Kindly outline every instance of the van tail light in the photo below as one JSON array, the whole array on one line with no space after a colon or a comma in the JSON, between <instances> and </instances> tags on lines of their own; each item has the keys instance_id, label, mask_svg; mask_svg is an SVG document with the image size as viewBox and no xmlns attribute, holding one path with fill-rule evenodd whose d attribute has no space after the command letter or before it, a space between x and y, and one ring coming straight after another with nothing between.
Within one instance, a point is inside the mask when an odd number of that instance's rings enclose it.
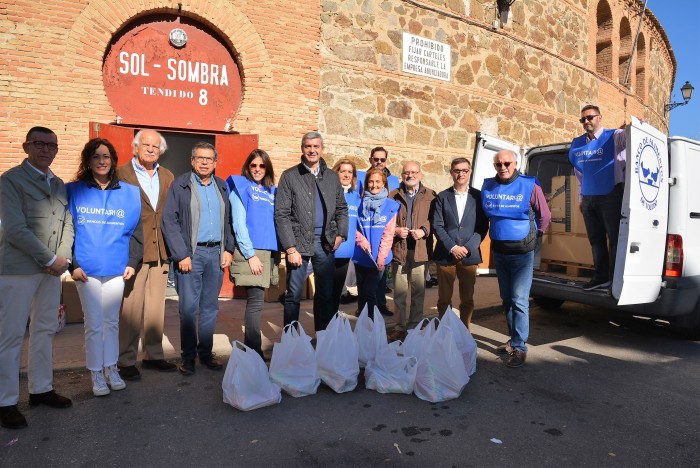
<instances>
[{"instance_id":1,"label":"van tail light","mask_svg":"<svg viewBox=\"0 0 700 468\"><path fill-rule=\"evenodd\" d=\"M667 234L666 258L664 275L670 277L679 277L682 275L683 261L683 244L681 235L671 234Z\"/></svg>"}]
</instances>

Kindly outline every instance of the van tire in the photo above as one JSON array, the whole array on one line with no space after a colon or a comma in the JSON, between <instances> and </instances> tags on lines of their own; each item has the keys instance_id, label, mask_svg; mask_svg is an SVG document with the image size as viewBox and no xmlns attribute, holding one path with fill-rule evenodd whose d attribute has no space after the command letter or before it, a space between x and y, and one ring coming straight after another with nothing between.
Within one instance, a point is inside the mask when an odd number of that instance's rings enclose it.
<instances>
[{"instance_id":1,"label":"van tire","mask_svg":"<svg viewBox=\"0 0 700 468\"><path fill-rule=\"evenodd\" d=\"M539 296L535 296L533 299L534 303L541 308L547 310L554 310L560 308L564 302L564 300L547 297Z\"/></svg>"}]
</instances>

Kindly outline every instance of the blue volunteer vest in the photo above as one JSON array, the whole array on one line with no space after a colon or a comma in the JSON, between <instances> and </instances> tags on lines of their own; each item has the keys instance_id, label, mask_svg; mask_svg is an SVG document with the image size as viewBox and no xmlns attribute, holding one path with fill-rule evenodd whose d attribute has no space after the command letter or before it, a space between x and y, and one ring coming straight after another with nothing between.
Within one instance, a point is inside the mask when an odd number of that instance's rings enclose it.
<instances>
[{"instance_id":1,"label":"blue volunteer vest","mask_svg":"<svg viewBox=\"0 0 700 468\"><path fill-rule=\"evenodd\" d=\"M505 241L518 241L527 237L530 231L530 202L533 190L536 183L536 178L520 174L511 184L500 184L493 178L486 179L481 190L482 204L485 213L490 221L489 233L492 240Z\"/></svg>"},{"instance_id":2,"label":"blue volunteer vest","mask_svg":"<svg viewBox=\"0 0 700 468\"><path fill-rule=\"evenodd\" d=\"M139 187L120 181L119 187L111 190L100 190L82 181L66 184L70 210L73 217L75 231L74 254L79 265L88 276L109 276L122 275L128 263L129 255L129 240L141 216L141 201Z\"/></svg>"},{"instance_id":3,"label":"blue volunteer vest","mask_svg":"<svg viewBox=\"0 0 700 468\"><path fill-rule=\"evenodd\" d=\"M240 197L246 213L246 226L254 249L275 251L279 250L274 221L274 204L276 189L275 185L268 190L242 176L230 176L227 181L231 192L235 190Z\"/></svg>"},{"instance_id":4,"label":"blue volunteer vest","mask_svg":"<svg viewBox=\"0 0 700 468\"><path fill-rule=\"evenodd\" d=\"M572 142L569 152L569 162L582 174L581 195L605 195L611 192L615 184L614 170L615 148L613 135L615 130L605 128L599 138L586 143L586 134L576 138Z\"/></svg>"},{"instance_id":5,"label":"blue volunteer vest","mask_svg":"<svg viewBox=\"0 0 700 468\"><path fill-rule=\"evenodd\" d=\"M352 258L355 250L355 234L357 229L358 217L358 211L361 201L360 192L357 190L345 192L345 197L348 208L348 227L347 240L343 242L335 252L335 258Z\"/></svg>"},{"instance_id":6,"label":"blue volunteer vest","mask_svg":"<svg viewBox=\"0 0 700 468\"><path fill-rule=\"evenodd\" d=\"M369 218L362 218L362 202L358 208L358 224L357 229L369 240L372 250L372 258L376 261L378 257L378 252L381 239L387 224L397 213L400 206L398 202L387 198L380 209L381 217L381 221L375 225L373 218L373 213L371 212ZM361 248L356 245L353 257L353 262L359 265L370 268L375 268L375 264ZM391 262L393 255L391 249L388 256L385 261L385 265Z\"/></svg>"}]
</instances>

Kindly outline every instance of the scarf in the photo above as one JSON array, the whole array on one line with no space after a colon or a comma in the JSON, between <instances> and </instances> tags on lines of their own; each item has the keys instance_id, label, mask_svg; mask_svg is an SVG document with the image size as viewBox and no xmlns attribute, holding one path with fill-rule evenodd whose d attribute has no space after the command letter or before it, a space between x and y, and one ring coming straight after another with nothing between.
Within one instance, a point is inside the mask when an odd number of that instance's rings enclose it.
<instances>
[{"instance_id":1,"label":"scarf","mask_svg":"<svg viewBox=\"0 0 700 468\"><path fill-rule=\"evenodd\" d=\"M381 192L375 195L371 194L369 191L365 191L363 198L363 206L362 217L367 218L372 210L373 212L373 223L380 223L380 211L381 207L385 201L388 196L388 192L386 188L383 188Z\"/></svg>"}]
</instances>

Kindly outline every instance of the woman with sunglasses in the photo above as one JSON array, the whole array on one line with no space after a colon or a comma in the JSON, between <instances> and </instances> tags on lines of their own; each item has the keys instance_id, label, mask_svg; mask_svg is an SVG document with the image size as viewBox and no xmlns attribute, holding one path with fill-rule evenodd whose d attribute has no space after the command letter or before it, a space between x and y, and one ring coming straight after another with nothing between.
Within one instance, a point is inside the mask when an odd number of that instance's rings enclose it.
<instances>
[{"instance_id":1,"label":"woman with sunglasses","mask_svg":"<svg viewBox=\"0 0 700 468\"><path fill-rule=\"evenodd\" d=\"M393 257L391 251L396 223L396 216L400 205L388 197L387 182L387 177L384 171L378 168L372 168L367 171L364 185L365 191L358 212L358 223L356 235L356 245L353 260L356 270L358 289L358 308L360 312L367 304L369 316L373 318L374 309L377 304L377 284L386 267L391 261Z\"/></svg>"},{"instance_id":2,"label":"woman with sunglasses","mask_svg":"<svg viewBox=\"0 0 700 468\"><path fill-rule=\"evenodd\" d=\"M71 267L72 277L75 282L84 313L86 364L91 373L93 385L92 389L95 396L106 396L113 390L123 390L126 386L116 365L119 353L119 316L125 281L132 277L143 255L143 233L141 221L141 198L139 188L119 180L116 174L117 154L112 144L107 140L96 138L89 141L82 150L80 163L74 182L67 184L69 205L74 221L75 237Z\"/></svg>"},{"instance_id":3,"label":"woman with sunglasses","mask_svg":"<svg viewBox=\"0 0 700 468\"><path fill-rule=\"evenodd\" d=\"M358 210L361 200L361 192L358 186L356 164L349 159L345 158L337 161L333 166L333 170L338 173L348 207L348 231L347 240L341 244L335 252L335 268L333 288L333 292L334 310L338 310L340 303L342 291L346 282L347 277L354 271L354 267L350 261L353 256L355 248L355 233L357 229L357 218Z\"/></svg>"},{"instance_id":4,"label":"woman with sunglasses","mask_svg":"<svg viewBox=\"0 0 700 468\"><path fill-rule=\"evenodd\" d=\"M236 247L230 271L233 282L238 286L246 286L247 298L245 314L245 336L244 343L264 358L260 328L260 321L264 299L264 290L272 285L277 285L279 280L278 267L280 256L274 220L274 203L276 190L274 172L269 154L260 149L251 151L241 169L241 176L230 176L228 180L232 210L233 228L236 240Z\"/></svg>"}]
</instances>

